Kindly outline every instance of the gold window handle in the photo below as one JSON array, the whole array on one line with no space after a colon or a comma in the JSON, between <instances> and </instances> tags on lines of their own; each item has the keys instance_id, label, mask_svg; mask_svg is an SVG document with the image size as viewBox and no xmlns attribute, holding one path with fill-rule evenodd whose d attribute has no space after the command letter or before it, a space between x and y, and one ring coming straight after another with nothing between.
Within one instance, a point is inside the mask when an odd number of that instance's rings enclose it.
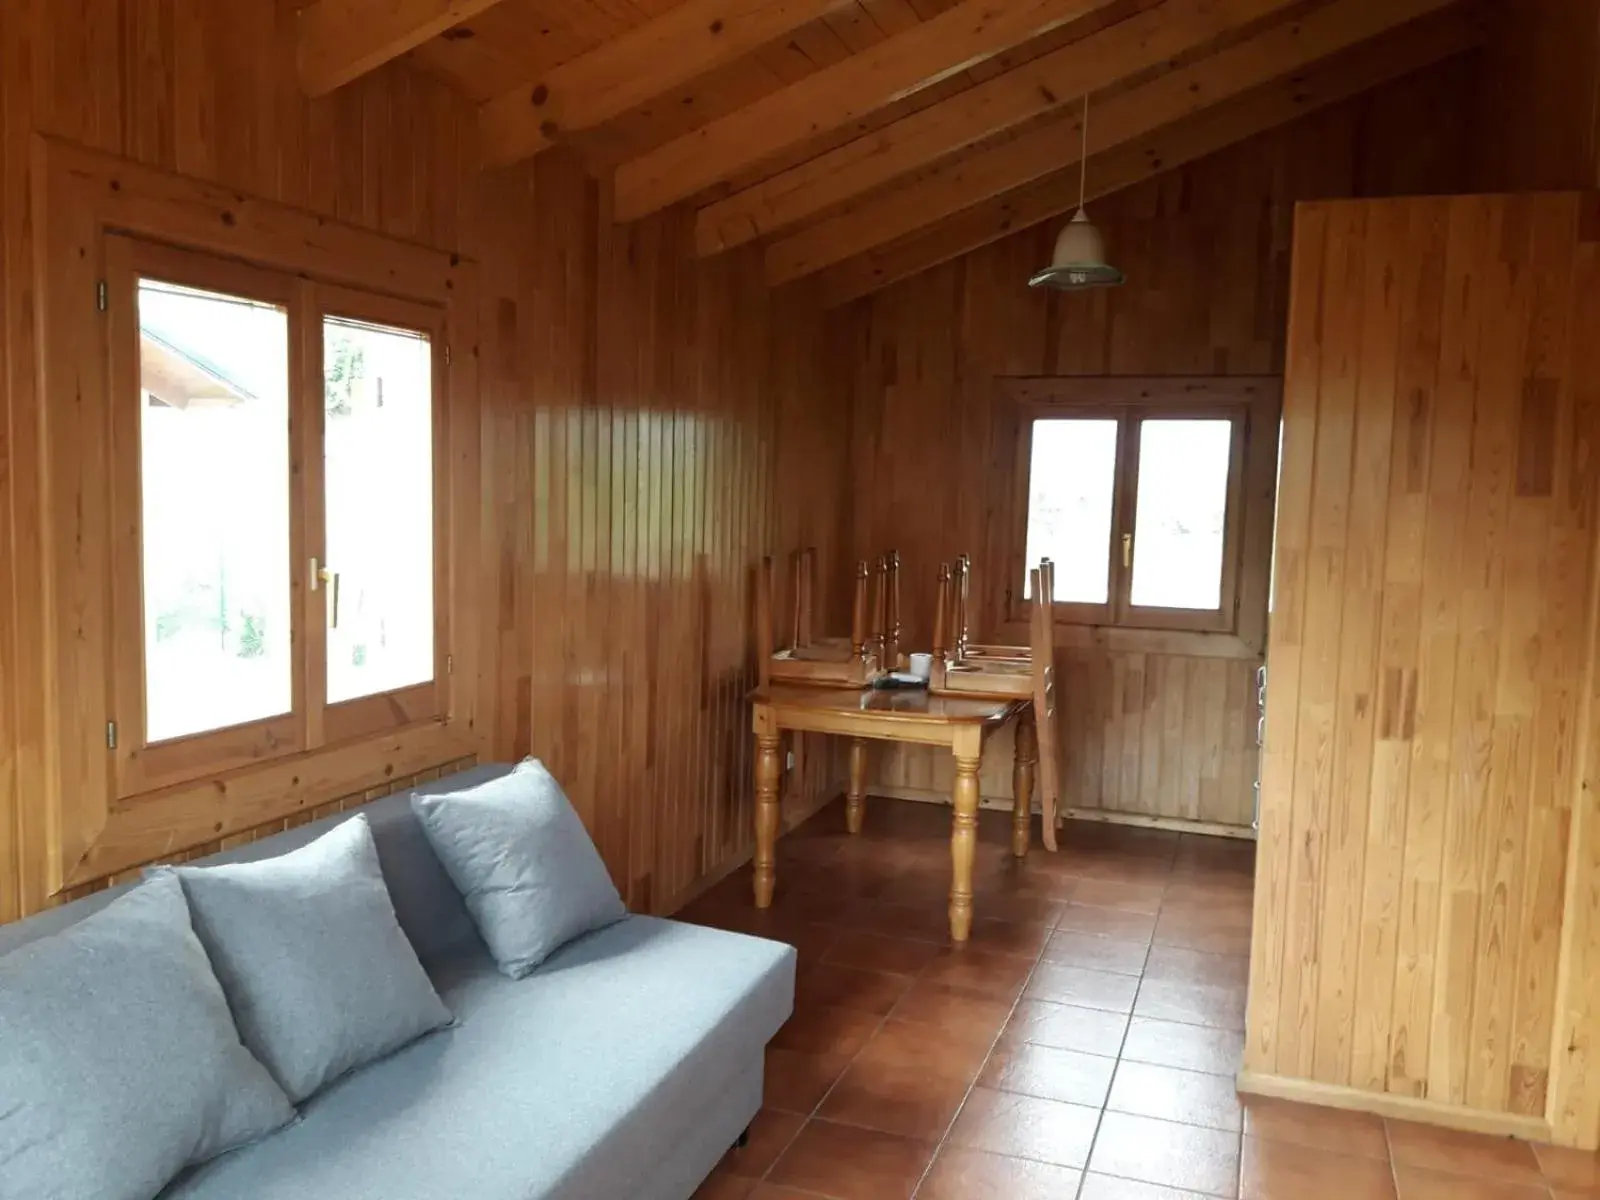
<instances>
[{"instance_id":1,"label":"gold window handle","mask_svg":"<svg viewBox=\"0 0 1600 1200\"><path fill-rule=\"evenodd\" d=\"M1132 558L1133 535L1130 533L1124 533L1121 538L1122 548L1122 560L1124 569L1131 568Z\"/></svg>"},{"instance_id":2,"label":"gold window handle","mask_svg":"<svg viewBox=\"0 0 1600 1200\"><path fill-rule=\"evenodd\" d=\"M340 574L320 565L316 557L310 559L310 591L315 592L325 583L328 589L329 595L327 604L329 617L329 628L337 629L339 624Z\"/></svg>"}]
</instances>

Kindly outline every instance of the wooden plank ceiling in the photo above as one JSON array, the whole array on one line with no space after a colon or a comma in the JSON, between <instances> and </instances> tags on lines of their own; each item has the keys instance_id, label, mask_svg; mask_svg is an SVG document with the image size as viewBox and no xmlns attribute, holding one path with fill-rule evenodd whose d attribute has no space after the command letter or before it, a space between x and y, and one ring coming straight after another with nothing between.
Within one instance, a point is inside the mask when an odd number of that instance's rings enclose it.
<instances>
[{"instance_id":1,"label":"wooden plank ceiling","mask_svg":"<svg viewBox=\"0 0 1600 1200\"><path fill-rule=\"evenodd\" d=\"M613 180L615 219L625 222L685 201L696 208L695 244L702 257L759 242L771 285L813 278L828 304L844 303L1026 226L1067 214L1077 203L1083 97L1090 96L1089 182L1092 199L1473 48L1482 41L1482 15L1475 0L994 0L314 0L300 5L299 57L302 85L313 95L331 90L392 59L404 58L479 104L478 157L487 168L509 167L558 144L571 147L597 176Z\"/></svg>"}]
</instances>

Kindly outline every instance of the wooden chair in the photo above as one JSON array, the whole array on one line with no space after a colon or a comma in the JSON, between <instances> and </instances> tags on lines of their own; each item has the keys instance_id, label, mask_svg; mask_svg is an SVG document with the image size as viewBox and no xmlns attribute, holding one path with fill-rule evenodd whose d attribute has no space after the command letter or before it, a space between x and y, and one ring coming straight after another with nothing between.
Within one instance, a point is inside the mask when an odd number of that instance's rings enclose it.
<instances>
[{"instance_id":1,"label":"wooden chair","mask_svg":"<svg viewBox=\"0 0 1600 1200\"><path fill-rule=\"evenodd\" d=\"M1030 570L1029 639L1027 646L980 646L957 635L955 647L947 651L944 646L947 613L954 611L965 620L955 573L947 563L940 567L940 590L936 609L934 663L929 689L937 694L978 698L1028 699L1034 707L1018 730L1018 778L1014 786L1031 788L1035 737L1045 846L1056 851L1056 821L1059 798L1059 777L1053 630L1053 564L1044 559L1039 566ZM1019 825L1020 854L1026 851L1026 824ZM1027 762L1026 777L1020 768ZM1025 810L1018 819L1025 821Z\"/></svg>"},{"instance_id":2,"label":"wooden chair","mask_svg":"<svg viewBox=\"0 0 1600 1200\"><path fill-rule=\"evenodd\" d=\"M1052 852L1057 849L1056 829L1059 818L1060 783L1056 711L1057 701L1053 635L1053 570L1046 561L1030 572L1032 596L1030 601L1033 656L1032 671L1034 732L1036 736L1043 839L1046 848Z\"/></svg>"},{"instance_id":3,"label":"wooden chair","mask_svg":"<svg viewBox=\"0 0 1600 1200\"><path fill-rule=\"evenodd\" d=\"M1032 660L1034 649L1031 623L1033 603L1042 597L1053 596L1054 566L1049 558L1042 559L1035 572L1030 572L1030 589L1034 596L1030 604L1030 641L1025 646L972 642L969 625L970 561L964 554L954 564L941 564L938 578L933 649L933 685L936 690L943 690L946 671L951 667L977 669L986 665L1027 664ZM954 623L954 641L951 645L949 626ZM1032 582L1035 573L1040 577L1041 583ZM1049 613L1049 602L1046 598L1045 611Z\"/></svg>"},{"instance_id":4,"label":"wooden chair","mask_svg":"<svg viewBox=\"0 0 1600 1200\"><path fill-rule=\"evenodd\" d=\"M808 547L791 554L793 605L789 645L780 649L774 646L773 625L774 568L771 556L764 557L758 577L757 616L758 661L762 688L775 681L840 686L867 686L888 669L881 664L897 662L899 633L898 554L891 551L871 566L864 560L857 563L852 609L852 628L849 637L814 636L814 621L816 548ZM867 626L869 580L875 573L877 585L872 632Z\"/></svg>"},{"instance_id":5,"label":"wooden chair","mask_svg":"<svg viewBox=\"0 0 1600 1200\"><path fill-rule=\"evenodd\" d=\"M948 586L952 597L949 606L954 614L955 630L955 648L957 661L998 660L1027 660L1031 652L1031 645L1009 645L974 642L971 638L969 619L970 615L971 559L963 554L957 560L953 569L949 571L950 581L949 585L943 584L946 568L941 565L941 586ZM1054 565L1047 557L1040 561L1040 570L1045 576L1046 595L1053 593Z\"/></svg>"}]
</instances>

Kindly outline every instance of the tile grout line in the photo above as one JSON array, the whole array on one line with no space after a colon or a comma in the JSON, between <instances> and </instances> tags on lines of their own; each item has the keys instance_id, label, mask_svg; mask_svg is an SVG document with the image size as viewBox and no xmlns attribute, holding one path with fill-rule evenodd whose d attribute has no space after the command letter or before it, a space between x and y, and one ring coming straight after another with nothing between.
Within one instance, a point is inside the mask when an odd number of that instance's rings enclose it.
<instances>
[{"instance_id":1,"label":"tile grout line","mask_svg":"<svg viewBox=\"0 0 1600 1200\"><path fill-rule=\"evenodd\" d=\"M1399 1197L1400 1187L1398 1176L1398 1165L1395 1158L1393 1143L1388 1119L1380 1116L1388 1159L1390 1180L1396 1196Z\"/></svg>"},{"instance_id":2,"label":"tile grout line","mask_svg":"<svg viewBox=\"0 0 1600 1200\"><path fill-rule=\"evenodd\" d=\"M1112 1069L1112 1076L1095 1122L1095 1129L1085 1153L1085 1158L1074 1200L1080 1200L1088 1183L1090 1167L1120 1069L1138 1000L1143 987L1156 927L1159 923L1160 911L1165 906L1167 889L1170 885L1172 866L1176 856L1177 842L1174 841L1173 853L1167 864L1167 871L1163 884L1162 897L1151 925L1151 940L1146 940L1144 959Z\"/></svg>"},{"instance_id":3,"label":"tile grout line","mask_svg":"<svg viewBox=\"0 0 1600 1200\"><path fill-rule=\"evenodd\" d=\"M1169 907L1183 840L1175 837L1166 856L1159 885L1159 898L1154 913L1143 913L1137 908L1122 908L1114 904L1090 904L1074 899L1071 890L1061 899L1059 890L1037 898L1050 901L1056 910L1037 949L1030 954L1001 953L1028 964L1026 975L1010 1000L1008 1011L988 1043L988 1047L968 1081L960 1101L938 1135L924 1142L932 1151L917 1180L913 1194L924 1186L942 1151L951 1145L950 1138L955 1124L970 1101L1011 1025L1042 965L1073 966L1077 964L1057 964L1046 958L1046 950L1052 938L1063 932L1088 937L1118 939L1104 931L1071 929L1060 924L1068 906L1105 912L1137 913L1152 918L1151 932L1142 940L1143 954L1132 1003L1127 1011L1115 1013L1124 1018L1124 1026L1115 1054L1094 1056L1110 1060L1112 1079L1098 1108L1094 1130L1075 1194L1081 1193L1087 1182L1088 1160L1098 1142L1105 1115L1109 1110L1110 1092L1125 1057L1133 1020L1154 948L1159 945L1210 958L1234 958L1239 957L1205 947L1158 941L1156 928ZM808 1123L817 1120L829 1120L820 1112L847 1074L862 1061L866 1047L882 1034L909 992L928 979L935 964L947 958L957 947L912 933L888 933L873 929L859 931L897 942L939 947L933 957L912 972L898 972L911 982L877 1018L855 1052L845 1061L809 1112L792 1114L801 1121L794 1134L785 1142L759 1177L751 1181L757 1186L771 1182L774 1168L792 1148ZM866 904L893 904L890 886L879 886L873 894L855 897ZM842 845L821 858L822 865L834 869L844 865L845 855ZM1101 875L1081 875L1068 871L1063 874L1072 880L1074 889L1084 883L1107 882ZM816 916L801 912L796 916L806 923L834 925L839 916ZM1179 1019L1164 1023L1202 1029L1226 1029L1206 1022ZM1175 1069L1195 1074L1212 1075L1217 1073L1181 1067ZM831 1123L871 1130L871 1126L857 1126L852 1120ZM1176 1124L1208 1129L1214 1127L1178 1120ZM842 923L834 927L838 933L851 932L850 927ZM1071 1002L1051 999L1051 1004L1071 1006ZM818 954L818 962L825 962L829 950ZM1143 884L1156 884L1157 880L1146 878L1137 881ZM796 1189L825 1199L827 1194ZM1102 971L1099 967L1079 967L1079 970ZM1043 922L1021 921L1023 925L1043 925ZM1028 1161L1028 1155L1006 1155ZM1050 1160L1033 1160L1054 1165L1061 1165ZM1102 972L1109 975L1123 975L1118 971ZM1159 860L1152 860L1151 865L1156 867Z\"/></svg>"},{"instance_id":4,"label":"tile grout line","mask_svg":"<svg viewBox=\"0 0 1600 1200\"><path fill-rule=\"evenodd\" d=\"M905 941L915 941L939 947L941 954L937 954L914 973L910 974L912 984L895 1001L885 1013L881 1014L877 1023L845 1065L823 1093L811 1110L805 1114L797 1114L803 1117L801 1125L768 1167L756 1181L758 1185L768 1182L771 1172L782 1158L798 1139L807 1124L814 1120L828 1120L820 1114L820 1110L845 1076L858 1061L868 1045L881 1033L904 997L924 976L945 950L949 948L946 944L919 938L909 935L892 935L894 940ZM972 1088L976 1083L976 1079L981 1076L982 1071L993 1051L994 1046L1010 1020L1009 1012L1006 1020L1002 1022L988 1051L983 1061L979 1066L972 1083L968 1085L968 1091L964 1095L962 1101L955 1110L955 1115L959 1115ZM919 1177L916 1187L920 1186L944 1142L945 1137L956 1116L952 1116L951 1120L946 1126L945 1133L934 1144L934 1150L927 1164L924 1168L923 1175ZM1038 958L1035 958L1033 966L1030 970L1028 978L1031 979L1033 969L1037 967ZM867 1129L871 1127L850 1125L850 1127ZM875 1130L870 1132L886 1133L889 1131ZM834 1122L838 1124L851 1125L847 1122ZM1015 1001L1014 1000L1011 1012L1015 1012ZM874 936L892 936L879 933ZM914 1197L916 1188L912 1193Z\"/></svg>"},{"instance_id":5,"label":"tile grout line","mask_svg":"<svg viewBox=\"0 0 1600 1200\"><path fill-rule=\"evenodd\" d=\"M979 1064L961 1099L934 1145L933 1152L909 1195L914 1200L926 1181L948 1140L950 1134L993 1057L995 1050L1014 1017L1028 986L1042 961L1043 951L1049 940L1048 935L1041 944L1004 1020L1000 1024L983 1059ZM1058 927L1053 921L1049 930L1052 936ZM1032 844L1030 831L1030 854Z\"/></svg>"}]
</instances>

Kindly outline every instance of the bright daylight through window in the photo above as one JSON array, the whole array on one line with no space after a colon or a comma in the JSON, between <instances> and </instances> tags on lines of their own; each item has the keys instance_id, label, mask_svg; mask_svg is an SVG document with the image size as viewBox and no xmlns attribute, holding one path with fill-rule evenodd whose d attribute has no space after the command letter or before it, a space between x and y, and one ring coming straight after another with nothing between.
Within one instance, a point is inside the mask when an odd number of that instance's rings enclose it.
<instances>
[{"instance_id":1,"label":"bright daylight through window","mask_svg":"<svg viewBox=\"0 0 1600 1200\"><path fill-rule=\"evenodd\" d=\"M435 666L433 507L431 349L427 337L410 331L329 318L324 321L325 502L327 561L336 574L328 636L327 700L333 703L395 690L433 679Z\"/></svg>"},{"instance_id":2,"label":"bright daylight through window","mask_svg":"<svg viewBox=\"0 0 1600 1200\"><path fill-rule=\"evenodd\" d=\"M292 706L288 318L279 307L144 279L138 283L146 736L152 743L287 713Z\"/></svg>"},{"instance_id":3,"label":"bright daylight through window","mask_svg":"<svg viewBox=\"0 0 1600 1200\"><path fill-rule=\"evenodd\" d=\"M1221 628L1230 616L1231 519L1241 465L1235 458L1243 414L1171 416L1130 408L1035 418L1024 428L1028 473L1024 563L1031 565L1048 556L1055 565L1057 619L1152 628Z\"/></svg>"}]
</instances>

